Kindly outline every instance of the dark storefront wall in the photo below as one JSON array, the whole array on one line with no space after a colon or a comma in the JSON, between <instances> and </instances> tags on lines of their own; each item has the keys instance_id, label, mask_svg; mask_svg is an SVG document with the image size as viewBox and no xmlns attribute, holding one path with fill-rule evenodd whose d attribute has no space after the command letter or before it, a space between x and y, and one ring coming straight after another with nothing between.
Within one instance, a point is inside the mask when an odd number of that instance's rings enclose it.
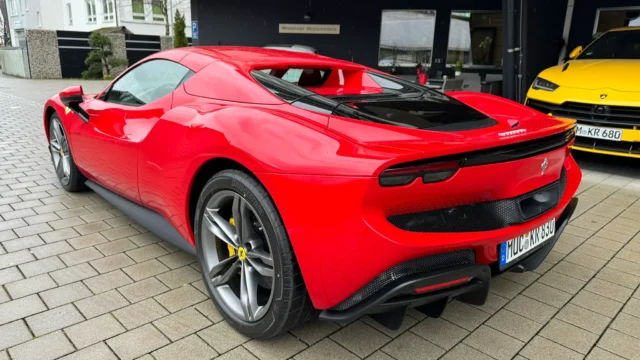
<instances>
[{"instance_id":1,"label":"dark storefront wall","mask_svg":"<svg viewBox=\"0 0 640 360\"><path fill-rule=\"evenodd\" d=\"M568 0L445 0L373 0L366 2L337 0L192 0L192 18L199 21L200 36L199 45L234 45L263 46L269 44L302 44L314 47L322 54L332 57L350 60L377 68L380 37L382 10L396 10L419 9L436 11L436 19L431 67L435 70L441 70L445 67L451 10L503 10L504 29L514 28L511 34L505 32L503 51L504 92L511 98L522 101L528 88L539 72L558 63L560 45L567 7ZM591 41L598 8L640 6L640 0L575 0L568 44L568 51L579 45L586 45ZM304 23L305 13L312 16L311 24L341 24L340 35L278 34L278 23ZM507 53L509 36L513 36L513 47L521 48L522 52ZM521 64L522 78L518 77L518 69ZM513 23L508 19L510 11L513 16ZM522 37L520 37L520 22L522 18ZM520 6L524 7L524 12L520 12Z\"/></svg>"},{"instance_id":2,"label":"dark storefront wall","mask_svg":"<svg viewBox=\"0 0 640 360\"><path fill-rule=\"evenodd\" d=\"M365 2L341 0L218 0L192 0L192 14L194 20L198 20L200 36L199 45L237 45L260 46L277 43L284 44L302 44L314 47L323 55L352 61L377 68L382 10L405 10L409 9L436 10L436 21L434 36L432 67L440 68L445 67L451 10L502 10L502 0L451 0L447 1L433 0L372 0ZM340 35L279 34L278 23L304 23L305 13L312 16L311 24L341 24Z\"/></svg>"},{"instance_id":3,"label":"dark storefront wall","mask_svg":"<svg viewBox=\"0 0 640 360\"><path fill-rule=\"evenodd\" d=\"M523 23L523 34L521 46L523 53L521 69L522 77L516 85L520 92L516 94L517 100L523 102L527 91L537 75L543 70L558 63L562 46L562 34L566 16L567 0L529 0L524 2ZM519 53L516 59L516 66L519 62Z\"/></svg>"}]
</instances>

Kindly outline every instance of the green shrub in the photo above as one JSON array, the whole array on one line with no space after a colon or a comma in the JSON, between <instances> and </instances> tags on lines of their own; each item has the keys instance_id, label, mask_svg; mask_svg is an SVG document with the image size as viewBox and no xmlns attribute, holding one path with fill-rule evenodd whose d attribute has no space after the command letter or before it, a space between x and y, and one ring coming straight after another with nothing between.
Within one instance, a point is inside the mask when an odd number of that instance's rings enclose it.
<instances>
[{"instance_id":1,"label":"green shrub","mask_svg":"<svg viewBox=\"0 0 640 360\"><path fill-rule=\"evenodd\" d=\"M128 60L114 57L113 58L112 45L110 38L98 31L91 32L89 39L89 43L92 49L85 61L87 68L82 74L83 79L102 79L111 78L111 71L116 67L128 65Z\"/></svg>"}]
</instances>

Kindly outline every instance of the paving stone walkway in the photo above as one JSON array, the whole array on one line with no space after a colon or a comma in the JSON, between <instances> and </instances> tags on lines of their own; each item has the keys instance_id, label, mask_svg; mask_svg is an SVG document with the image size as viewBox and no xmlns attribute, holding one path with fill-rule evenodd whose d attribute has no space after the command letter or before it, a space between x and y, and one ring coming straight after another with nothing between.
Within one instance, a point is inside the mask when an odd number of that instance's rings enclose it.
<instances>
[{"instance_id":1,"label":"paving stone walkway","mask_svg":"<svg viewBox=\"0 0 640 360\"><path fill-rule=\"evenodd\" d=\"M440 319L428 318L411 310L399 332L385 329L366 317L347 325L316 321L273 341L252 340L233 331L212 305L201 282L195 258L156 238L92 192L70 194L60 188L49 159L41 118L43 100L69 81L29 81L0 76L0 268L0 360L79 359L276 359L454 359L612 359L640 357L640 191L639 161L620 161L605 157L579 156L585 171L576 215L546 261L537 271L523 274L508 273L493 280L488 304L476 308L453 300ZM86 83L85 88L101 89L104 82Z\"/></svg>"}]
</instances>

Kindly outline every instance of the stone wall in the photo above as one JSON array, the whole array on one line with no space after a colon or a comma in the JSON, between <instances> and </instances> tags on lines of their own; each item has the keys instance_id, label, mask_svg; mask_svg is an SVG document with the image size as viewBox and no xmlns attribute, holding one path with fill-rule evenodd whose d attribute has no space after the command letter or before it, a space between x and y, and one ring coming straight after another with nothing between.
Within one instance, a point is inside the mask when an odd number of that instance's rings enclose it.
<instances>
[{"instance_id":1,"label":"stone wall","mask_svg":"<svg viewBox=\"0 0 640 360\"><path fill-rule=\"evenodd\" d=\"M105 35L110 38L112 45L112 49L114 59L115 58L127 59L125 35L120 33L106 33ZM115 67L117 68L112 69L111 74L114 78L124 71L128 66Z\"/></svg>"},{"instance_id":2,"label":"stone wall","mask_svg":"<svg viewBox=\"0 0 640 360\"><path fill-rule=\"evenodd\" d=\"M161 50L164 50L173 49L174 47L173 37L171 36L160 36L160 40Z\"/></svg>"},{"instance_id":3,"label":"stone wall","mask_svg":"<svg viewBox=\"0 0 640 360\"><path fill-rule=\"evenodd\" d=\"M56 32L51 30L31 29L27 29L26 34L28 53L30 68L31 78L36 79L58 79L62 78L59 52Z\"/></svg>"}]
</instances>

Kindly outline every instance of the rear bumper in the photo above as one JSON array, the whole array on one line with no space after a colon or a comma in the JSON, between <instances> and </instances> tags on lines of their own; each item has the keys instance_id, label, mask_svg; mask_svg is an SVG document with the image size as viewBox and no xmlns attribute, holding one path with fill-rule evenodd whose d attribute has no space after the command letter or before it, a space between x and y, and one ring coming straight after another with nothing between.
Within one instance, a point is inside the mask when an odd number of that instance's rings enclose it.
<instances>
[{"instance_id":1,"label":"rear bumper","mask_svg":"<svg viewBox=\"0 0 640 360\"><path fill-rule=\"evenodd\" d=\"M489 289L491 276L499 273L497 263L491 264L476 264L452 267L444 270L407 276L386 286L361 302L344 310L335 310L329 309L321 312L320 318L340 322L348 322L369 314L393 313L402 317L407 308L415 308L428 313L432 316L440 314L449 298L454 297L463 302L478 305L485 304ZM573 198L559 217L556 226L556 234L546 244L527 257L503 271L521 272L534 270L542 263L554 246L564 230L574 212L578 202L578 198ZM435 304L435 315L426 305Z\"/></svg>"},{"instance_id":2,"label":"rear bumper","mask_svg":"<svg viewBox=\"0 0 640 360\"><path fill-rule=\"evenodd\" d=\"M474 264L487 265L498 261L498 244L535 229L554 218L558 220L577 190L582 173L570 155L565 158L565 150L560 149L553 152L522 160L461 169L454 177L442 183L428 184L417 183L396 188L381 188L376 177L354 177L299 175L258 174L260 180L268 190L275 202L285 225L311 299L315 308L322 310L332 309L389 269L412 260L439 254L471 249L475 255ZM516 197L556 181L564 166L567 177L564 193L557 206L542 215L528 221L496 230L464 232L424 232L406 231L392 224L388 219L389 214L424 210L424 205L447 208L458 203L469 203ZM544 176L540 176L540 167L546 157L550 163ZM501 174L519 174L516 178Z\"/></svg>"}]
</instances>

